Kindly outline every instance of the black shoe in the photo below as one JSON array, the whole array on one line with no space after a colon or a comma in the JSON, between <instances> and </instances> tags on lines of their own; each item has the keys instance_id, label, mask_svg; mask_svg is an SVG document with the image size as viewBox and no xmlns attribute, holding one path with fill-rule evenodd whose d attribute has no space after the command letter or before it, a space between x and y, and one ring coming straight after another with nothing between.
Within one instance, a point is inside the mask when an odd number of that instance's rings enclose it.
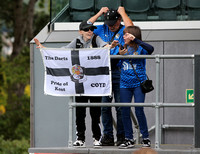
<instances>
[{"instance_id":1,"label":"black shoe","mask_svg":"<svg viewBox=\"0 0 200 154\"><path fill-rule=\"evenodd\" d=\"M109 136L105 134L104 134L100 141L102 146L114 146L114 138Z\"/></svg>"},{"instance_id":2,"label":"black shoe","mask_svg":"<svg viewBox=\"0 0 200 154\"><path fill-rule=\"evenodd\" d=\"M134 146L134 140L126 139L125 139L124 143L120 144L119 149L124 149L133 148Z\"/></svg>"},{"instance_id":3,"label":"black shoe","mask_svg":"<svg viewBox=\"0 0 200 154\"><path fill-rule=\"evenodd\" d=\"M117 143L116 141L115 145L118 146L124 142L125 140L125 139L124 135L120 134L121 135L117 135Z\"/></svg>"},{"instance_id":4,"label":"black shoe","mask_svg":"<svg viewBox=\"0 0 200 154\"><path fill-rule=\"evenodd\" d=\"M151 145L150 139L148 138L144 138L146 139L143 139L141 143L143 147L150 147Z\"/></svg>"}]
</instances>

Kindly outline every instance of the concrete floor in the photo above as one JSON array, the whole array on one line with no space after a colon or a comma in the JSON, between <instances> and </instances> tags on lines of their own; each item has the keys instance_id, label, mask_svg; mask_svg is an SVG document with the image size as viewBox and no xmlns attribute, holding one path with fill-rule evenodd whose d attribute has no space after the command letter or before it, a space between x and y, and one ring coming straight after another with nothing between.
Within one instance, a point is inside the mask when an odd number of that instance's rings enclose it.
<instances>
[{"instance_id":1,"label":"concrete floor","mask_svg":"<svg viewBox=\"0 0 200 154\"><path fill-rule=\"evenodd\" d=\"M35 148L29 148L28 152L31 154L38 153L42 153L49 154L47 153L54 154L76 154L133 154L133 152L141 148L141 145L137 144L139 145L135 145L135 147L130 149L118 149L118 147L112 146L104 146L100 148L87 147L83 148L79 148L59 147L51 147L47 148L43 147ZM160 149L155 149L153 144L152 146L152 150L153 148L159 154L200 154L200 149L194 148L194 146L192 145L175 145L163 144L165 145L160 145Z\"/></svg>"}]
</instances>

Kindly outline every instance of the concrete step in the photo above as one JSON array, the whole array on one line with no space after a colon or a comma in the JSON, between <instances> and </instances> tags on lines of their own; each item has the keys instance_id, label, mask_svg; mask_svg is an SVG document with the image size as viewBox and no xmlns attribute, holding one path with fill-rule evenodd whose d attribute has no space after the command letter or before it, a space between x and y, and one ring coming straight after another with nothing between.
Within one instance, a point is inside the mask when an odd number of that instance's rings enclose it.
<instances>
[{"instance_id":1,"label":"concrete step","mask_svg":"<svg viewBox=\"0 0 200 154\"><path fill-rule=\"evenodd\" d=\"M102 146L101 148L87 147L83 148L65 147L41 147L29 148L28 152L31 154L38 153L42 153L49 154L47 153L54 154L71 154L69 153L78 154L133 154L133 152L138 150L142 147L141 146L140 144L136 144L134 148L128 149L118 149L118 147L114 146ZM194 148L194 146L192 145L187 145L164 144L160 145L160 148L155 148L153 144L151 148L153 149L159 154L200 154L200 149Z\"/></svg>"}]
</instances>

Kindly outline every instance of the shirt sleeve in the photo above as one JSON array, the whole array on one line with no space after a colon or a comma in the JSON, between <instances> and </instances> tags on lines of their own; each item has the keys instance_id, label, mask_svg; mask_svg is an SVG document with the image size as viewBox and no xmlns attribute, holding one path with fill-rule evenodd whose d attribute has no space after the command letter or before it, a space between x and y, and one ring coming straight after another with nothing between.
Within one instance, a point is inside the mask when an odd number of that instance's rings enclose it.
<instances>
[{"instance_id":1,"label":"shirt sleeve","mask_svg":"<svg viewBox=\"0 0 200 154\"><path fill-rule=\"evenodd\" d=\"M98 47L103 47L108 44L102 40L98 35L96 38L96 43Z\"/></svg>"},{"instance_id":2,"label":"shirt sleeve","mask_svg":"<svg viewBox=\"0 0 200 154\"><path fill-rule=\"evenodd\" d=\"M97 29L94 29L93 33L94 31L94 35L95 34L99 36L101 33L103 26L104 25L96 25Z\"/></svg>"},{"instance_id":3,"label":"shirt sleeve","mask_svg":"<svg viewBox=\"0 0 200 154\"><path fill-rule=\"evenodd\" d=\"M147 51L149 55L153 53L154 49L154 47L149 44L142 41L136 38L134 40L135 43L142 47Z\"/></svg>"}]
</instances>

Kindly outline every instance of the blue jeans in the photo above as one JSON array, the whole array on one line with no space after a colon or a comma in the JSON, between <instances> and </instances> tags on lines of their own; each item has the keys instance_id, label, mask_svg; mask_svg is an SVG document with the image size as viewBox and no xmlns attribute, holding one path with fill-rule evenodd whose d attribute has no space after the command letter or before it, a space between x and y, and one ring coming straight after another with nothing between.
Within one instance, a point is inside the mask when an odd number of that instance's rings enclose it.
<instances>
[{"instance_id":1,"label":"blue jeans","mask_svg":"<svg viewBox=\"0 0 200 154\"><path fill-rule=\"evenodd\" d=\"M103 130L103 134L105 134L111 137L113 137L113 127L112 112L112 108L110 107L102 107L101 109L102 123L104 128ZM118 102L119 104L120 100L120 79L118 75L118 77L113 75L114 72L112 72L112 86L112 90L116 104ZM117 124L117 136L120 135L124 135L124 129L122 121L121 111L120 107L116 107L115 110L116 108ZM102 103L108 103L112 102L113 97L105 96L103 97L102 98Z\"/></svg>"},{"instance_id":2,"label":"blue jeans","mask_svg":"<svg viewBox=\"0 0 200 154\"><path fill-rule=\"evenodd\" d=\"M120 91L120 102L125 103L131 103L132 99L132 96L134 96L135 103L144 103L145 98L145 94L142 91L140 85L139 87L133 88L121 88ZM132 123L130 115L131 108L129 107L121 107L122 114L122 118L125 132L125 138L129 139L133 139L133 132ZM135 112L139 125L140 131L142 135L143 138L148 138L149 136L147 124L146 117L144 111L144 107L135 107Z\"/></svg>"}]
</instances>

